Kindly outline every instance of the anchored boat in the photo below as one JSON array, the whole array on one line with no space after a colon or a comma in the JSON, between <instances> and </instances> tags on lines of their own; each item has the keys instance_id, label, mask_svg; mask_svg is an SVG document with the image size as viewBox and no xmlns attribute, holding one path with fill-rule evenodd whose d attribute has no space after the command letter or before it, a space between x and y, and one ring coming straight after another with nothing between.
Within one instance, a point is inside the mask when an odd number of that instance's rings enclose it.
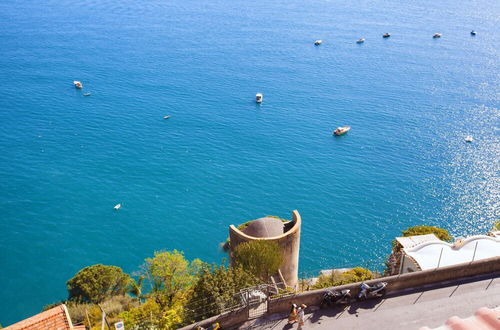
<instances>
[{"instance_id":1,"label":"anchored boat","mask_svg":"<svg viewBox=\"0 0 500 330\"><path fill-rule=\"evenodd\" d=\"M82 83L79 81L73 81L73 83L75 87L75 88L80 89L84 88L83 87Z\"/></svg>"},{"instance_id":2,"label":"anchored boat","mask_svg":"<svg viewBox=\"0 0 500 330\"><path fill-rule=\"evenodd\" d=\"M339 127L333 131L333 135L338 136L342 135L347 133L351 128L350 126L345 126L343 127Z\"/></svg>"},{"instance_id":3,"label":"anchored boat","mask_svg":"<svg viewBox=\"0 0 500 330\"><path fill-rule=\"evenodd\" d=\"M257 103L262 103L263 99L263 94L259 93L257 93L255 99Z\"/></svg>"}]
</instances>

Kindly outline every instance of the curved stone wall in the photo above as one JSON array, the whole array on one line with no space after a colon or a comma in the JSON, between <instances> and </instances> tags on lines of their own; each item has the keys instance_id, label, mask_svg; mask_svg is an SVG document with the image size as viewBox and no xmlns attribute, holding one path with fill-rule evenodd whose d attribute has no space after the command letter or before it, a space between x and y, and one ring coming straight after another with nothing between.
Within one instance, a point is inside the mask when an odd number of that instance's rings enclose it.
<instances>
[{"instance_id":1,"label":"curved stone wall","mask_svg":"<svg viewBox=\"0 0 500 330\"><path fill-rule=\"evenodd\" d=\"M232 256L235 248L241 243L256 240L268 240L277 242L281 249L284 257L283 264L280 269L282 275L287 285L295 288L298 283L298 271L299 255L300 241L301 221L301 217L298 211L294 210L292 213L292 222L285 227L292 226L286 232L281 235L263 238L248 236L233 225L230 225L229 229L230 245L230 259L232 263Z\"/></svg>"}]
</instances>

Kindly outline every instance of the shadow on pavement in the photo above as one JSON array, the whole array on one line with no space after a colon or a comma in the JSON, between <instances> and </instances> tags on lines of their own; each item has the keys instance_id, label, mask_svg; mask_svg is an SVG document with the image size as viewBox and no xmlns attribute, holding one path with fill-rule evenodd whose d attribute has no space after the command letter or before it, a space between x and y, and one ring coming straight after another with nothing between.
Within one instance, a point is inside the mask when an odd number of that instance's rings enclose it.
<instances>
[{"instance_id":1,"label":"shadow on pavement","mask_svg":"<svg viewBox=\"0 0 500 330\"><path fill-rule=\"evenodd\" d=\"M309 322L314 323L318 323L320 324L322 319L333 318L343 313L347 307L348 306L342 305L337 305L337 306L320 309L317 310L311 313L311 316L308 318Z\"/></svg>"},{"instance_id":2,"label":"shadow on pavement","mask_svg":"<svg viewBox=\"0 0 500 330\"><path fill-rule=\"evenodd\" d=\"M358 309L372 309L380 303L382 302L382 298L379 298L375 299L370 299L365 301L359 302L353 302L350 306L348 310L349 315L350 314L358 314Z\"/></svg>"}]
</instances>

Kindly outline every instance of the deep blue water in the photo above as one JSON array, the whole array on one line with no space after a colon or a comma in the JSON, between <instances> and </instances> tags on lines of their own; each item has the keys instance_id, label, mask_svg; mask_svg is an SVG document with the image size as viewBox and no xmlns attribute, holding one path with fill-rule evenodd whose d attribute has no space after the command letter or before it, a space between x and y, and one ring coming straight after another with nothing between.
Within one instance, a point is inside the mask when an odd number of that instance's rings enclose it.
<instances>
[{"instance_id":1,"label":"deep blue water","mask_svg":"<svg viewBox=\"0 0 500 330\"><path fill-rule=\"evenodd\" d=\"M456 236L485 233L500 216L500 94L499 73L500 1L414 1L389 3L382 1L275 1L130 1L4 0L0 2L0 278L0 321L4 326L40 311L43 305L66 298L65 282L81 268L95 263L114 264L131 273L156 250L181 249L188 257L213 262L225 257L218 244L227 237L227 226L270 214L288 217L294 208L302 214L301 272L356 265L380 268L395 236L408 226L420 224L440 225ZM331 137L332 129L340 125L352 125L352 131L340 138ZM264 92L264 102L260 107L252 101L256 92ZM84 91L73 89L72 80L82 80ZM464 137L471 134L476 141L466 145ZM319 48L312 44L317 38L325 41ZM444 33L442 39L432 39L434 32ZM113 206L120 202L123 209L114 212ZM360 37L366 38L364 45L354 43ZM388 40L380 36L385 32L393 33ZM479 33L473 38L469 33L473 28Z\"/></svg>"}]
</instances>

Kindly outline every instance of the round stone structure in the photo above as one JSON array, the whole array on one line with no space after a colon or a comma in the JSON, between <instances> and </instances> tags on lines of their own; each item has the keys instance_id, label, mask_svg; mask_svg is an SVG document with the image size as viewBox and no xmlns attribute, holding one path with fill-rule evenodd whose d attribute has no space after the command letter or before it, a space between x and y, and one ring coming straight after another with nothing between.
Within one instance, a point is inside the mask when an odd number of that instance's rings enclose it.
<instances>
[{"instance_id":1,"label":"round stone structure","mask_svg":"<svg viewBox=\"0 0 500 330\"><path fill-rule=\"evenodd\" d=\"M258 240L267 240L276 242L280 246L283 256L283 263L279 270L281 276L287 286L296 288L298 281L299 250L300 246L301 216L295 209L292 213L292 220L284 222L280 219L271 217L265 217L251 221L248 226L241 230L233 225L229 226L230 248L230 258L232 263L232 256L236 247L243 242Z\"/></svg>"}]
</instances>

